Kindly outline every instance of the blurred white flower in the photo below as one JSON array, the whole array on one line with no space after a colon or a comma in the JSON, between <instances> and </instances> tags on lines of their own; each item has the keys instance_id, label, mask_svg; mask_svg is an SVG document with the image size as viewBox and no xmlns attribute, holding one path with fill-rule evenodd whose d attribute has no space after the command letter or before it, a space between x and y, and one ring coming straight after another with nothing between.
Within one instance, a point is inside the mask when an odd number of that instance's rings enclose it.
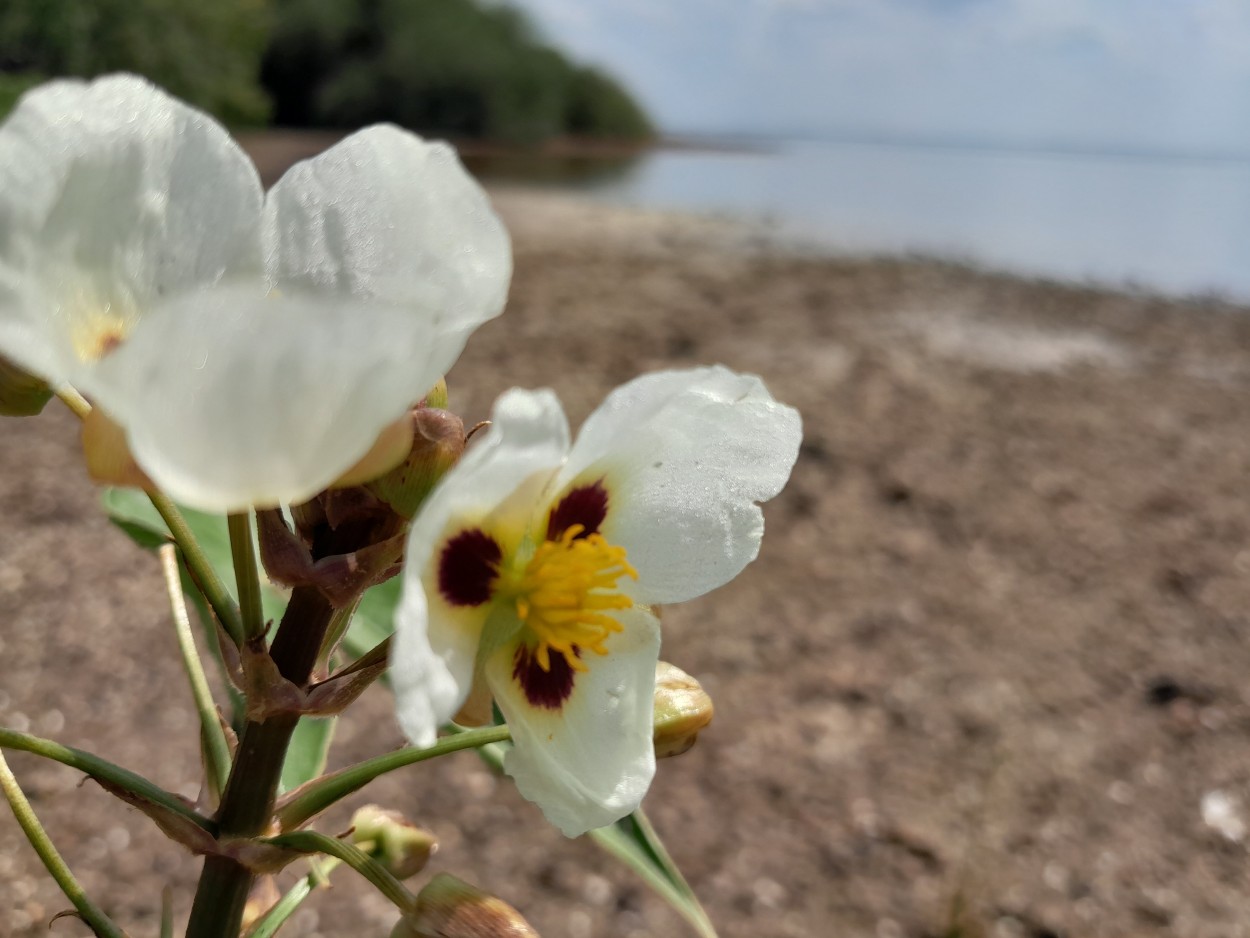
<instances>
[{"instance_id":1,"label":"blurred white flower","mask_svg":"<svg viewBox=\"0 0 1250 938\"><path fill-rule=\"evenodd\" d=\"M473 329L501 312L511 271L509 239L479 188L449 149L385 124L368 128L290 170L265 197L254 167L222 127L209 118L134 76L111 76L91 82L55 81L26 94L0 130L0 355L55 386L70 385L87 395L124 429L136 462L157 485L182 502L211 511L307 499L363 457L380 434L449 369Z\"/></svg>"},{"instance_id":2,"label":"blurred white flower","mask_svg":"<svg viewBox=\"0 0 1250 938\"><path fill-rule=\"evenodd\" d=\"M490 429L435 489L415 521L408 542L391 668L400 722L414 743L426 746L464 702L476 680L485 682L509 724L514 742L504 764L520 788L569 837L610 823L636 809L654 774L652 719L660 624L649 606L694 598L730 580L756 556L764 528L759 504L781 491L796 457L801 433L798 412L773 400L759 379L716 368L646 375L619 388L590 416L571 448L566 417L552 392L512 390L496 402Z\"/></svg>"}]
</instances>

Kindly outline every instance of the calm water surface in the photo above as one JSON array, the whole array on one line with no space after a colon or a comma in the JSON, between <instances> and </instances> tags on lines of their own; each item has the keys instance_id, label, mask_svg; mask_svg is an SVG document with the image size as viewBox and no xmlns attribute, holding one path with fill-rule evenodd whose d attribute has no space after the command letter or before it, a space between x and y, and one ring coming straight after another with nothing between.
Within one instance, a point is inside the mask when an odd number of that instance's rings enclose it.
<instances>
[{"instance_id":1,"label":"calm water surface","mask_svg":"<svg viewBox=\"0 0 1250 938\"><path fill-rule=\"evenodd\" d=\"M658 151L600 180L584 179L574 184L594 197L615 203L674 208L774 220L786 230L845 252L918 251L1031 274L1151 288L1173 293L1216 293L1250 301L1250 160L1074 154L830 142L783 142L768 152Z\"/></svg>"}]
</instances>

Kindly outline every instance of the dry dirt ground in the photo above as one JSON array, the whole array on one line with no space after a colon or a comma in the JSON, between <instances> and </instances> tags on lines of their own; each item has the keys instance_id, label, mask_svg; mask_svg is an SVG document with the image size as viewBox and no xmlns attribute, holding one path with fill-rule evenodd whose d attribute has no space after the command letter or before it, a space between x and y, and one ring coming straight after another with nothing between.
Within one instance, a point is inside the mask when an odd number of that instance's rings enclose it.
<instances>
[{"instance_id":1,"label":"dry dirt ground","mask_svg":"<svg viewBox=\"0 0 1250 938\"><path fill-rule=\"evenodd\" d=\"M499 193L516 240L516 277L508 312L478 333L450 377L454 407L470 421L485 416L495 394L512 385L555 387L577 423L611 387L643 370L716 362L763 375L776 396L803 411L806 442L788 490L769 505L761 559L719 593L667 611L664 656L701 678L718 703L717 720L691 753L663 764L646 806L725 938L859 936L872 938L1146 936L1221 938L1250 934L1250 881L1241 811L1250 819L1250 499L1250 315L1216 300L1174 301L1003 277L921 260L840 259L779 253L753 234L729 226L587 207L555 196ZM155 563L105 522L79 461L73 421L56 405L39 419L0 421L0 723L91 749L189 795L196 791L195 717L177 666ZM684 935L679 918L589 843L566 841L469 753L401 773L355 799L387 802L434 828L443 844L432 865L494 890L520 907L546 938ZM84 885L136 935L154 935L161 884L171 881L184 916L199 862L163 842L148 822L69 770L16 753L11 764ZM49 917L66 906L5 813L0 812L0 936L45 935ZM344 876L295 918L292 934L386 936L393 913ZM339 765L401 744L385 693L376 689L346 720L331 758ZM60 920L54 934L84 934L77 922Z\"/></svg>"}]
</instances>

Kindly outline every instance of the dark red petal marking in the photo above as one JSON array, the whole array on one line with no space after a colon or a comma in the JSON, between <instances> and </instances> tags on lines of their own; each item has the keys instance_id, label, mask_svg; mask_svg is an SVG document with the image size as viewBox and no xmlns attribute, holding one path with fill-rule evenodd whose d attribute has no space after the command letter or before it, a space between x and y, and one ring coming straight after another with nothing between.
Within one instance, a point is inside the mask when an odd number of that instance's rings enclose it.
<instances>
[{"instance_id":1,"label":"dark red petal marking","mask_svg":"<svg viewBox=\"0 0 1250 938\"><path fill-rule=\"evenodd\" d=\"M500 546L487 534L479 529L469 529L458 534L446 543L440 556L438 575L439 591L449 604L461 606L476 606L491 599L491 587L497 573L502 554Z\"/></svg>"},{"instance_id":2,"label":"dark red petal marking","mask_svg":"<svg viewBox=\"0 0 1250 938\"><path fill-rule=\"evenodd\" d=\"M581 524L584 530L577 537L583 537L597 532L606 517L608 505L608 493L601 480L590 485L577 487L569 491L552 510L549 517L547 540L558 540L563 533L574 524Z\"/></svg>"},{"instance_id":3,"label":"dark red petal marking","mask_svg":"<svg viewBox=\"0 0 1250 938\"><path fill-rule=\"evenodd\" d=\"M572 693L576 672L571 667L563 654L554 650L549 651L550 670L544 672L530 648L524 644L520 644L514 657L513 678L517 681L531 705L551 710L559 710Z\"/></svg>"}]
</instances>

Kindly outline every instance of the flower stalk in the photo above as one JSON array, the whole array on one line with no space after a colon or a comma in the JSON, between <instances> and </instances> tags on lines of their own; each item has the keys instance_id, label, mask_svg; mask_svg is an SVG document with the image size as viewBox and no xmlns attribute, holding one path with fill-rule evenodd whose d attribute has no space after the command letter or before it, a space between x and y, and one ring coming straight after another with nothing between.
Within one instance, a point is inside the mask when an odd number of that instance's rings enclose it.
<instances>
[{"instance_id":1,"label":"flower stalk","mask_svg":"<svg viewBox=\"0 0 1250 938\"><path fill-rule=\"evenodd\" d=\"M239 607L244 640L249 640L263 634L264 624L255 548L252 533L250 512L232 513L227 516L228 531L239 600Z\"/></svg>"},{"instance_id":2,"label":"flower stalk","mask_svg":"<svg viewBox=\"0 0 1250 938\"><path fill-rule=\"evenodd\" d=\"M38 820L1 752L0 755L0 788L14 813L16 820L47 870L81 917L99 938L126 938L125 934L87 895L74 877Z\"/></svg>"},{"instance_id":3,"label":"flower stalk","mask_svg":"<svg viewBox=\"0 0 1250 938\"><path fill-rule=\"evenodd\" d=\"M380 776L400 768L455 752L507 741L510 737L508 727L501 725L467 731L441 739L434 745L426 748L408 747L370 759L308 783L295 791L280 806L276 814L281 829L285 831L293 830L319 814L338 801L363 787Z\"/></svg>"},{"instance_id":4,"label":"flower stalk","mask_svg":"<svg viewBox=\"0 0 1250 938\"><path fill-rule=\"evenodd\" d=\"M177 638L181 655L201 725L201 736L204 744L205 766L213 790L218 793L224 790L230 772L231 758L229 746L196 649L183 593L175 546L167 543L159 552Z\"/></svg>"}]
</instances>

